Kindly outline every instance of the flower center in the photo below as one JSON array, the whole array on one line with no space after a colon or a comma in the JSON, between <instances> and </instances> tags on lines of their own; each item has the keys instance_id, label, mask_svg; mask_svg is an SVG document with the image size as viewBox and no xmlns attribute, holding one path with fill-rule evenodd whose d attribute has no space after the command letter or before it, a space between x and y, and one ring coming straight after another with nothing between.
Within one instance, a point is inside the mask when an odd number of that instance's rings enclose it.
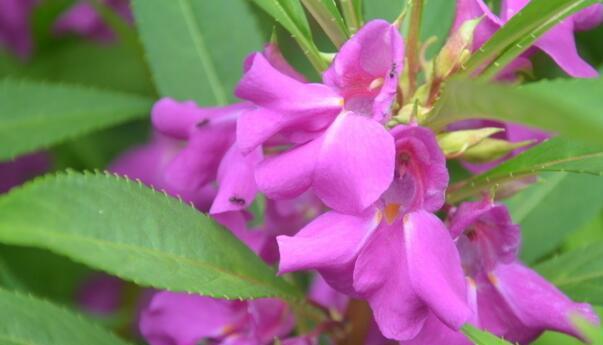
<instances>
[{"instance_id":1,"label":"flower center","mask_svg":"<svg viewBox=\"0 0 603 345\"><path fill-rule=\"evenodd\" d=\"M376 89L381 87L384 83L384 79L382 78L376 78L369 84L368 89L370 91L372 91Z\"/></svg>"}]
</instances>

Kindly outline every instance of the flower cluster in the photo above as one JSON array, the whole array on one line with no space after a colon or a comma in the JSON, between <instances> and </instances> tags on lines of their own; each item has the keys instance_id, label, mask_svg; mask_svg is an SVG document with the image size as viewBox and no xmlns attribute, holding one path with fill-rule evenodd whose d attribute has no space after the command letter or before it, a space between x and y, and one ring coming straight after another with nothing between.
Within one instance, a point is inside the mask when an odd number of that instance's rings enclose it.
<instances>
[{"instance_id":1,"label":"flower cluster","mask_svg":"<svg viewBox=\"0 0 603 345\"><path fill-rule=\"evenodd\" d=\"M511 220L505 207L488 199L443 208L449 179L445 156L433 131L412 120L391 126L391 120L401 108L401 77L404 66L404 43L397 27L382 20L370 21L339 49L320 83L311 83L289 66L274 43L266 46L263 52L253 53L244 61L244 73L234 93L243 102L223 107L201 108L191 101L181 102L168 98L160 100L153 109L152 121L159 134L149 149L164 151L145 166L157 167L137 174L162 173L148 177L147 182L192 201L231 230L269 263L278 261L280 273L315 269L334 291L312 294L323 303L342 311L349 297L368 301L381 334L402 344L471 344L458 329L467 322L517 343L528 343L547 328L579 336L569 320L574 313L594 322L598 321L590 306L572 302L550 283L519 262L520 229ZM152 300L140 320L142 332L152 344L193 344L203 338L222 344L241 339L262 345L291 331L291 315L283 303L276 300L233 302L160 291ZM524 5L527 1L508 1L503 4L503 16L497 17L479 0L459 1L456 26L486 14L485 19L475 28L473 48L479 45ZM567 73L578 76L594 75L574 51L559 48L569 43L544 37L536 46L551 55ZM554 28L549 36L573 38L573 29L582 29L600 20L600 6L589 8ZM265 224L260 231L249 231L247 210L259 191L268 198ZM506 124L493 125L507 128L506 140L541 139L547 135ZM178 151L170 140L186 141L185 147ZM464 124L457 128L487 127L491 124ZM274 237L278 243L278 253L274 253ZM262 310L267 303L272 314ZM516 62L526 61L529 53Z\"/></svg>"},{"instance_id":2,"label":"flower cluster","mask_svg":"<svg viewBox=\"0 0 603 345\"><path fill-rule=\"evenodd\" d=\"M350 299L364 300L371 307L374 327L367 337L366 344L384 344L391 340L404 344L471 344L459 329L468 323L522 345L550 329L581 337L570 321L575 314L593 323L599 322L590 305L575 302L517 259L521 240L520 227L513 223L506 207L489 198L455 205L445 204L449 175L439 134L424 126L415 109L432 107L433 94L420 104L421 97L406 93L405 44L398 27L383 20L369 21L340 48L319 83L312 83L288 64L274 42L244 60L242 77L233 93L241 102L221 107L201 107L194 102L163 98L152 109L152 123L155 131L151 142L124 154L108 169L180 197L209 215L235 235L268 264L278 264L280 274L301 271L317 271L308 297L328 311L335 321L342 319ZM164 291L155 291L140 312L139 329L151 345L240 344L271 344L277 337L282 344L315 344L328 325L318 325L316 329L293 337L295 318L290 306L278 299L235 301ZM481 0L458 0L453 35L436 63L449 66L442 78L454 72L466 47L470 52L478 48L500 27L527 4L528 0L503 0L499 17ZM603 5L593 5L558 24L500 75L500 79L514 78L518 70L530 67L529 58L537 48L549 55L565 72L574 77L594 77L598 73L577 54L573 32L590 28L603 21ZM107 40L113 36L88 3L78 3L56 22L56 32L74 31L94 39ZM10 12L15 22L0 20L14 26L0 27L0 40L25 56L31 49L29 38L21 35L24 22L36 1L0 0L0 15ZM445 131L497 128L497 141L531 144L548 138L551 134L513 124L478 120L452 124ZM92 310L104 312L115 307L113 296L96 296L85 288L80 299ZM526 148L521 144L484 165L465 163L471 172L482 172ZM265 198L262 222L256 225L251 208L260 195ZM107 1L122 17L132 20L126 1ZM121 289L119 281L105 281L112 291Z\"/></svg>"}]
</instances>

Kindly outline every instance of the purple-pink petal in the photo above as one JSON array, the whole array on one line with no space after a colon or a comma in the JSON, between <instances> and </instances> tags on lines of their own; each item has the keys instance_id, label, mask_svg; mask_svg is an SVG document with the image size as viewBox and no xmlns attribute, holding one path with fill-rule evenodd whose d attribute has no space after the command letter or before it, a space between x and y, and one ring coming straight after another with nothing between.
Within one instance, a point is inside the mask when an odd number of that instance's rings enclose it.
<instances>
[{"instance_id":1,"label":"purple-pink petal","mask_svg":"<svg viewBox=\"0 0 603 345\"><path fill-rule=\"evenodd\" d=\"M349 213L361 212L375 202L388 187L393 179L395 154L393 138L382 125L371 119L351 113L342 113L337 118L325 133L322 141L314 174L313 191L326 205L340 212Z\"/></svg>"},{"instance_id":2,"label":"purple-pink petal","mask_svg":"<svg viewBox=\"0 0 603 345\"><path fill-rule=\"evenodd\" d=\"M409 272L401 221L389 225L384 222L378 228L358 256L354 272L354 288L360 296L368 300L381 333L387 338L399 340L413 339L420 331L424 324L429 313L428 307L420 298L410 284Z\"/></svg>"},{"instance_id":3,"label":"purple-pink petal","mask_svg":"<svg viewBox=\"0 0 603 345\"><path fill-rule=\"evenodd\" d=\"M491 282L515 315L526 327L539 330L551 329L576 336L581 336L570 320L572 316L580 316L593 323L598 323L599 321L591 306L587 304L573 302L558 289L535 272L519 263L500 265L494 270L491 276Z\"/></svg>"},{"instance_id":4,"label":"purple-pink petal","mask_svg":"<svg viewBox=\"0 0 603 345\"><path fill-rule=\"evenodd\" d=\"M33 49L33 44L31 34L30 18L33 9L39 0L0 0L0 46L4 46L8 48L21 58L26 58L30 56Z\"/></svg>"},{"instance_id":5,"label":"purple-pink petal","mask_svg":"<svg viewBox=\"0 0 603 345\"><path fill-rule=\"evenodd\" d=\"M257 166L255 177L258 189L268 197L274 199L283 199L292 198L300 195L310 188L313 182L316 159L319 153L321 143L318 139L278 154L267 158Z\"/></svg>"},{"instance_id":6,"label":"purple-pink petal","mask_svg":"<svg viewBox=\"0 0 603 345\"><path fill-rule=\"evenodd\" d=\"M197 345L203 338L219 338L239 329L246 316L246 302L220 300L202 296L164 291L154 295L148 305L142 313L139 326L142 334L151 345Z\"/></svg>"},{"instance_id":7,"label":"purple-pink petal","mask_svg":"<svg viewBox=\"0 0 603 345\"><path fill-rule=\"evenodd\" d=\"M330 211L318 217L292 237L286 236L278 236L277 239L279 247L280 257L279 271L281 274L293 271L314 269L318 270L329 284L341 292L353 294L352 279L354 264L359 253L379 223L380 219L376 210L370 209L358 216L347 215Z\"/></svg>"},{"instance_id":8,"label":"purple-pink petal","mask_svg":"<svg viewBox=\"0 0 603 345\"><path fill-rule=\"evenodd\" d=\"M407 214L404 218L404 243L407 257L408 273L412 287L416 293L429 307L432 312L443 322L452 329L458 329L469 319L471 312L467 303L467 293L464 276L459 255L448 229L444 225L435 215L422 210Z\"/></svg>"},{"instance_id":9,"label":"purple-pink petal","mask_svg":"<svg viewBox=\"0 0 603 345\"><path fill-rule=\"evenodd\" d=\"M445 199L445 194L449 178L444 155L438 144L434 133L429 129L413 125L408 126L400 125L391 130L391 134L394 136L396 149L396 163L394 182L383 197L385 202L399 205L404 213L420 209L424 209L431 212L435 212L441 208Z\"/></svg>"},{"instance_id":10,"label":"purple-pink petal","mask_svg":"<svg viewBox=\"0 0 603 345\"><path fill-rule=\"evenodd\" d=\"M218 169L217 179L218 185L218 192L210 210L212 214L245 209L251 205L257 191L254 174L255 167L261 161L263 156L260 147L244 157L235 143L228 151L223 158Z\"/></svg>"},{"instance_id":11,"label":"purple-pink petal","mask_svg":"<svg viewBox=\"0 0 603 345\"><path fill-rule=\"evenodd\" d=\"M467 202L460 205L451 218L450 223L450 228L452 235L457 241L457 245L461 253L463 264L468 274L474 275L480 272L487 272L491 270L497 265L503 263L510 263L516 259L520 244L520 231L519 226L513 223L508 210L505 205L495 204L489 198L485 198L481 201L475 202Z\"/></svg>"},{"instance_id":12,"label":"purple-pink petal","mask_svg":"<svg viewBox=\"0 0 603 345\"><path fill-rule=\"evenodd\" d=\"M325 85L319 84L303 83L279 71L260 53L254 53L247 58L245 65L245 72L235 91L237 97L249 101L258 106L283 115L278 127L273 129L273 135L282 130L292 129L306 131L316 131L326 127L341 110L342 106L342 99L335 92ZM273 117L269 117L263 121L272 121ZM244 134L244 130L239 133Z\"/></svg>"},{"instance_id":13,"label":"purple-pink petal","mask_svg":"<svg viewBox=\"0 0 603 345\"><path fill-rule=\"evenodd\" d=\"M345 98L345 109L366 115L380 121L389 116L391 107L396 95L398 84L398 78L403 68L404 44L398 29L393 25L383 20L372 20L365 25L349 40L342 46L329 69L323 75L324 82L336 90Z\"/></svg>"}]
</instances>

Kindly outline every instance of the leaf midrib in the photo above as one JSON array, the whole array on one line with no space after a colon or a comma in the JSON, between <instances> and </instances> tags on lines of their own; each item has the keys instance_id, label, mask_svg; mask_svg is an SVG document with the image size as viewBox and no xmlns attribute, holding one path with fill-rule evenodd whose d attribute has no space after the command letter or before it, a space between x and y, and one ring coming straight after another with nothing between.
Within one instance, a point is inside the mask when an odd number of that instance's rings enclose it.
<instances>
[{"instance_id":1,"label":"leaf midrib","mask_svg":"<svg viewBox=\"0 0 603 345\"><path fill-rule=\"evenodd\" d=\"M105 246L112 247L118 250L144 253L156 257L172 261L178 263L188 263L192 266L207 269L224 275L242 280L268 289L269 291L273 289L268 285L251 277L235 272L231 272L212 265L197 259L181 256L177 254L166 251L161 251L154 248L142 247L127 243L117 242L113 242L93 237L89 237L79 236L75 234L62 232L46 229L35 229L30 226L12 226L13 231L19 228L21 232L38 233L42 235L39 238L50 235L51 238L57 238L67 240L78 241L95 245L100 247ZM38 241L33 241L44 248L53 249L53 247L42 244ZM79 258L71 257L77 260ZM3 232L0 229L0 234Z\"/></svg>"},{"instance_id":2,"label":"leaf midrib","mask_svg":"<svg viewBox=\"0 0 603 345\"><path fill-rule=\"evenodd\" d=\"M555 160L540 164L538 164L523 168L519 170L505 173L495 174L491 178L489 175L479 176L473 179L459 182L457 185L453 186L453 190L456 191L461 189L461 187L470 187L472 192L467 195L471 195L477 190L481 190L488 187L511 180L522 177L533 175L539 172L558 172L577 173L588 174L597 176L603 172L596 173L574 169L565 169L559 168L555 169L554 165L577 161L585 160L594 158L603 157L603 152L597 152L595 153L587 154ZM456 200L454 197L452 200Z\"/></svg>"},{"instance_id":3,"label":"leaf midrib","mask_svg":"<svg viewBox=\"0 0 603 345\"><path fill-rule=\"evenodd\" d=\"M225 105L227 101L226 93L223 86L219 81L214 63L208 51L201 31L195 23L195 19L192 14L193 10L189 1L187 0L177 0L187 28L188 29L194 44L195 49L206 73L209 84L218 105Z\"/></svg>"}]
</instances>

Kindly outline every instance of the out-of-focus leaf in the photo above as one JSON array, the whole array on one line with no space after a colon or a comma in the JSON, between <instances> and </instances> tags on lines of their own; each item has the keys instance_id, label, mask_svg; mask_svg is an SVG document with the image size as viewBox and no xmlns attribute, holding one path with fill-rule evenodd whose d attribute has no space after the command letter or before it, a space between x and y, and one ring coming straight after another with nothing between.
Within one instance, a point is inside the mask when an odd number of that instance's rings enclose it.
<instances>
[{"instance_id":1,"label":"out-of-focus leaf","mask_svg":"<svg viewBox=\"0 0 603 345\"><path fill-rule=\"evenodd\" d=\"M349 37L349 33L342 16L334 1L335 0L302 0L303 4L312 15L330 39L335 45L337 47L341 46Z\"/></svg>"},{"instance_id":2,"label":"out-of-focus leaf","mask_svg":"<svg viewBox=\"0 0 603 345\"><path fill-rule=\"evenodd\" d=\"M473 341L475 345L510 345L512 344L488 332L480 330L470 325L467 325L462 328L463 333L472 341Z\"/></svg>"},{"instance_id":3,"label":"out-of-focus leaf","mask_svg":"<svg viewBox=\"0 0 603 345\"><path fill-rule=\"evenodd\" d=\"M69 173L39 179L0 197L0 241L7 244L38 247L62 254L74 260L144 286L195 293L220 298L254 298L276 296L292 300L299 300L301 293L281 278L229 232L221 228L217 223L190 206L154 191L138 183L110 175Z\"/></svg>"},{"instance_id":4,"label":"out-of-focus leaf","mask_svg":"<svg viewBox=\"0 0 603 345\"><path fill-rule=\"evenodd\" d=\"M600 212L598 215L591 219L590 219L588 223L579 229L572 233L572 235L567 238L563 245L563 250L566 251L576 249L584 246L594 242L603 242L603 212Z\"/></svg>"},{"instance_id":5,"label":"out-of-focus leaf","mask_svg":"<svg viewBox=\"0 0 603 345\"><path fill-rule=\"evenodd\" d=\"M363 0L340 0L340 3L347 27L352 34L356 32L363 24L363 14L362 10ZM375 3L375 1L370 1L367 3Z\"/></svg>"},{"instance_id":6,"label":"out-of-focus leaf","mask_svg":"<svg viewBox=\"0 0 603 345\"><path fill-rule=\"evenodd\" d=\"M47 298L65 305L72 305L77 302L75 298L78 288L84 279L90 274L91 270L64 257L40 249L0 245L0 261L4 262L13 279L19 285L12 287L5 285L6 288L13 289L17 289L31 293L41 297Z\"/></svg>"},{"instance_id":7,"label":"out-of-focus leaf","mask_svg":"<svg viewBox=\"0 0 603 345\"><path fill-rule=\"evenodd\" d=\"M512 180L548 171L557 172L566 172L603 175L603 146L595 147L561 138L555 138L536 146L513 158L501 164L497 167L487 172L456 184L450 187L448 197L449 202L456 202L490 189Z\"/></svg>"},{"instance_id":8,"label":"out-of-focus leaf","mask_svg":"<svg viewBox=\"0 0 603 345\"><path fill-rule=\"evenodd\" d=\"M380 18L393 22L401 13L405 6L406 1L396 0L380 0L378 1L368 0L364 2L365 13L367 20Z\"/></svg>"},{"instance_id":9,"label":"out-of-focus leaf","mask_svg":"<svg viewBox=\"0 0 603 345\"><path fill-rule=\"evenodd\" d=\"M603 243L597 243L589 246L571 251L546 261L536 266L536 270L575 300L602 305L603 303Z\"/></svg>"},{"instance_id":10,"label":"out-of-focus leaf","mask_svg":"<svg viewBox=\"0 0 603 345\"><path fill-rule=\"evenodd\" d=\"M143 145L148 142L150 122L148 119L142 119L138 121L96 132L68 141L56 146L52 148L53 158L53 169L59 171L68 168L76 170L83 170L106 169L112 161L125 152L136 145Z\"/></svg>"},{"instance_id":11,"label":"out-of-focus leaf","mask_svg":"<svg viewBox=\"0 0 603 345\"><path fill-rule=\"evenodd\" d=\"M433 56L443 46L447 39L448 34L452 26L454 18L456 1L444 0L427 0L424 5L421 29L421 39L424 42L431 37L436 37L437 41L430 46L426 52L428 58Z\"/></svg>"},{"instance_id":12,"label":"out-of-focus leaf","mask_svg":"<svg viewBox=\"0 0 603 345\"><path fill-rule=\"evenodd\" d=\"M513 86L489 84L463 79L453 79L448 81L435 108L429 116L426 124L437 128L441 128L452 122L470 118L487 118L513 122L522 123L549 130L581 140L599 144L603 144L603 99L603 78L597 79L563 79L551 81L543 81L526 85L518 88Z\"/></svg>"},{"instance_id":13,"label":"out-of-focus leaf","mask_svg":"<svg viewBox=\"0 0 603 345\"><path fill-rule=\"evenodd\" d=\"M313 40L310 26L306 17L302 6L298 0L250 0L265 11L284 27L293 37L301 47L304 53L308 58L314 67L319 71L326 69L327 65L321 56L319 51Z\"/></svg>"},{"instance_id":14,"label":"out-of-focus leaf","mask_svg":"<svg viewBox=\"0 0 603 345\"><path fill-rule=\"evenodd\" d=\"M77 345L85 344L94 345L124 345L128 343L79 315L40 299L18 293L0 289L0 343L4 345Z\"/></svg>"},{"instance_id":15,"label":"out-of-focus leaf","mask_svg":"<svg viewBox=\"0 0 603 345\"><path fill-rule=\"evenodd\" d=\"M0 62L0 77L23 78L48 81L73 83L141 94L155 96L155 92L149 75L144 65L134 53L122 44L102 45L89 42L64 42L55 45L54 49L41 52L36 57L26 64L22 63L12 62L8 57L0 58L5 63Z\"/></svg>"},{"instance_id":16,"label":"out-of-focus leaf","mask_svg":"<svg viewBox=\"0 0 603 345\"><path fill-rule=\"evenodd\" d=\"M603 207L603 177L577 174L555 173L544 174L541 182L532 186L507 201L514 222L521 225L523 242L522 246L521 257L526 263L531 263L544 256L559 247L567 237L596 216Z\"/></svg>"},{"instance_id":17,"label":"out-of-focus leaf","mask_svg":"<svg viewBox=\"0 0 603 345\"><path fill-rule=\"evenodd\" d=\"M144 97L130 94L68 85L6 79L0 82L0 159L10 159L18 155L38 150L93 131L124 123L131 120L147 116L153 101Z\"/></svg>"},{"instance_id":18,"label":"out-of-focus leaf","mask_svg":"<svg viewBox=\"0 0 603 345\"><path fill-rule=\"evenodd\" d=\"M470 59L465 65L465 74L469 75L477 70L485 63L490 61L489 67L483 73L488 76L493 77L503 68L517 56L530 47L533 42L550 28L566 17L594 3L598 0L532 0L518 13L514 16L483 45Z\"/></svg>"},{"instance_id":19,"label":"out-of-focus leaf","mask_svg":"<svg viewBox=\"0 0 603 345\"><path fill-rule=\"evenodd\" d=\"M173 97L182 100L193 99L201 105L224 104L233 99L232 90L242 74L242 66L245 56L253 51L261 49L263 40L261 32L244 0L207 1L203 0L134 0L133 6L136 22L159 93L163 96Z\"/></svg>"}]
</instances>

